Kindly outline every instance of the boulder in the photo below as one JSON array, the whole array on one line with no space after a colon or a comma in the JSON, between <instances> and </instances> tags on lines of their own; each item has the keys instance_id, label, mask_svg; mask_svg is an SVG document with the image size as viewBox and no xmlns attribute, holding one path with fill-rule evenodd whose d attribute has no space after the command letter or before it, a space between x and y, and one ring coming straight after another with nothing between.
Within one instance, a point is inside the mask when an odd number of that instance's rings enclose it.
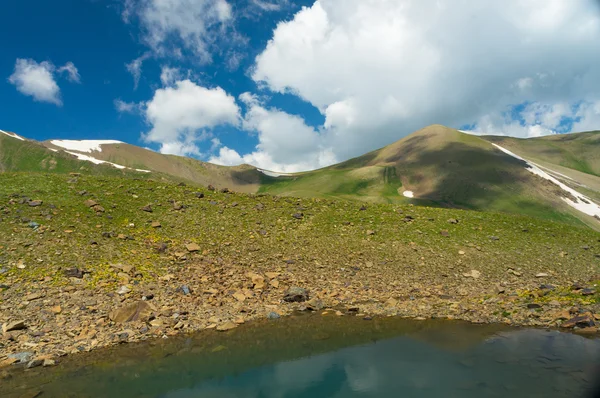
<instances>
[{"instance_id":1,"label":"boulder","mask_svg":"<svg viewBox=\"0 0 600 398\"><path fill-rule=\"evenodd\" d=\"M303 288L297 287L291 287L285 294L283 298L284 301L289 302L304 302L309 300L309 295L307 290Z\"/></svg>"},{"instance_id":2,"label":"boulder","mask_svg":"<svg viewBox=\"0 0 600 398\"><path fill-rule=\"evenodd\" d=\"M24 320L17 320L19 321L15 321L4 323L2 326L3 333L13 331L26 329L27 327Z\"/></svg>"},{"instance_id":3,"label":"boulder","mask_svg":"<svg viewBox=\"0 0 600 398\"><path fill-rule=\"evenodd\" d=\"M140 301L135 303L116 309L109 314L111 320L117 323L123 323L136 321L149 322L153 317L153 313L154 309L148 302L144 301Z\"/></svg>"}]
</instances>

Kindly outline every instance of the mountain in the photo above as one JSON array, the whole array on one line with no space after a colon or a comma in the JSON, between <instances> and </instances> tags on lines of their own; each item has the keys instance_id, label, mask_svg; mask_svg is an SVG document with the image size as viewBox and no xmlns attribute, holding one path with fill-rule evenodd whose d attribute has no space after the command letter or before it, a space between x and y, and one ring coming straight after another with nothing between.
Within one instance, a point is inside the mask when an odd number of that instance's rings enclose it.
<instances>
[{"instance_id":1,"label":"mountain","mask_svg":"<svg viewBox=\"0 0 600 398\"><path fill-rule=\"evenodd\" d=\"M576 224L581 222L600 230L600 180L597 174L600 149L600 133L594 132L521 140L504 137L471 135L439 125L433 125L418 131L386 147L329 167L308 172L285 175L262 170L246 165L231 167L219 166L184 157L163 154L117 141L99 141L51 140L40 143L0 130L0 171L79 172L94 174L121 175L226 188L245 193L267 193L281 196L334 198L379 203L395 203L517 213Z\"/></svg>"},{"instance_id":2,"label":"mountain","mask_svg":"<svg viewBox=\"0 0 600 398\"><path fill-rule=\"evenodd\" d=\"M259 186L261 174L256 168L245 165L233 167L226 167L203 162L194 159L177 156L160 154L147 149L112 140L51 140L40 142L26 139L16 134L0 130L0 171L54 172L52 173L79 172L92 174L129 175L141 178L150 178L179 182L187 182L205 186L212 185L218 188L227 188L240 192L256 192Z\"/></svg>"},{"instance_id":3,"label":"mountain","mask_svg":"<svg viewBox=\"0 0 600 398\"><path fill-rule=\"evenodd\" d=\"M313 171L289 176L263 177L261 191L279 195L355 198L373 202L412 203L424 205L521 213L539 217L568 221L575 217L591 226L598 227L599 222L593 215L600 217L600 207L594 205L590 197L597 198L600 192L600 179L592 174L587 174L574 170L571 179L556 173L539 172L537 167L495 146L492 138L471 135L439 125L433 125L418 131L388 146L336 165ZM599 133L590 133L593 146L600 137ZM589 181L587 185L576 182L576 177ZM586 150L592 159L593 147ZM555 141L556 145L560 147L562 141ZM566 139L563 144L572 142Z\"/></svg>"}]
</instances>

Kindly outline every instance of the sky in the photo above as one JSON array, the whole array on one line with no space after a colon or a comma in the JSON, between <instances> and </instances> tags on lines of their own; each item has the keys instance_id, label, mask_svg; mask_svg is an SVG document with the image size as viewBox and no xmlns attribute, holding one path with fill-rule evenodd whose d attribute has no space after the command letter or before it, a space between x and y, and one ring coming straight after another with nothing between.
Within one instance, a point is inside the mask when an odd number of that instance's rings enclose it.
<instances>
[{"instance_id":1,"label":"sky","mask_svg":"<svg viewBox=\"0 0 600 398\"><path fill-rule=\"evenodd\" d=\"M22 0L1 2L0 93L0 128L33 139L116 139L164 153L175 154L226 165L246 163L271 171L292 172L319 168L377 149L433 123L483 134L507 135L524 138L600 129L600 1L590 0L339 0Z\"/></svg>"}]
</instances>

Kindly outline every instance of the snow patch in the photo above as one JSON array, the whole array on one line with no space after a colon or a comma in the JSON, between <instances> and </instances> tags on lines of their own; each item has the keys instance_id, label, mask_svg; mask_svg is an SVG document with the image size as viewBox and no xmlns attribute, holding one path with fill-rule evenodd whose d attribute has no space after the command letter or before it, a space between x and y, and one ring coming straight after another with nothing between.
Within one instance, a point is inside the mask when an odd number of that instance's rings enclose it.
<instances>
[{"instance_id":1,"label":"snow patch","mask_svg":"<svg viewBox=\"0 0 600 398\"><path fill-rule=\"evenodd\" d=\"M21 137L16 134L7 132L2 130L0 130L0 133L2 133L10 137L18 139L22 141L25 141L25 139Z\"/></svg>"},{"instance_id":2,"label":"snow patch","mask_svg":"<svg viewBox=\"0 0 600 398\"><path fill-rule=\"evenodd\" d=\"M292 173L278 173L262 169L259 169L257 168L258 171L268 176L276 178L278 177L285 176L291 176L294 174Z\"/></svg>"},{"instance_id":3,"label":"snow patch","mask_svg":"<svg viewBox=\"0 0 600 398\"><path fill-rule=\"evenodd\" d=\"M95 164L108 164L119 169L125 169L128 167L117 164L97 159L90 156L84 155L80 153L65 150L65 152L72 155L77 157L80 160L88 161L91 162ZM149 173L152 171L148 170L138 169L133 169L133 170L141 172Z\"/></svg>"},{"instance_id":4,"label":"snow patch","mask_svg":"<svg viewBox=\"0 0 600 398\"><path fill-rule=\"evenodd\" d=\"M584 195L569 187L547 173L534 163L528 161L508 150L496 144L491 144L503 152L517 159L524 161L527 165L526 169L530 172L554 183L560 187L560 188L569 193L577 199L574 201L569 198L562 197L561 199L565 201L569 205L577 210L590 216L596 216L600 217L600 206Z\"/></svg>"},{"instance_id":5,"label":"snow patch","mask_svg":"<svg viewBox=\"0 0 600 398\"><path fill-rule=\"evenodd\" d=\"M411 191L404 191L403 194L404 197L410 198L414 198L414 193Z\"/></svg>"},{"instance_id":6,"label":"snow patch","mask_svg":"<svg viewBox=\"0 0 600 398\"><path fill-rule=\"evenodd\" d=\"M101 145L110 144L120 144L124 142L113 140L50 140L51 144L61 147L67 150L90 153L93 151L102 152Z\"/></svg>"}]
</instances>

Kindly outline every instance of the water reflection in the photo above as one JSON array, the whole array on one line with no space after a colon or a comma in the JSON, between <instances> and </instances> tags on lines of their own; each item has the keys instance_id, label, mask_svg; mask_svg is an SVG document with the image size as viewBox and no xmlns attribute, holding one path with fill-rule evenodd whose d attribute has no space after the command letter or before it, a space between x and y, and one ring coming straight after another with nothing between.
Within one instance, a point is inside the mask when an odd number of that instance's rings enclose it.
<instances>
[{"instance_id":1,"label":"water reflection","mask_svg":"<svg viewBox=\"0 0 600 398\"><path fill-rule=\"evenodd\" d=\"M0 385L0 396L19 396L24 392L44 391L43 397L160 397L169 398L210 397L279 398L356 397L582 397L591 388L600 354L600 341L554 331L532 330L510 330L498 325L475 325L451 322L419 322L389 319L368 322L352 319L325 319L317 317L254 325L225 334L206 334L178 341L163 342L116 349L101 357L88 357L89 363L68 363L49 374L44 372L16 375L4 391Z\"/></svg>"},{"instance_id":2,"label":"water reflection","mask_svg":"<svg viewBox=\"0 0 600 398\"><path fill-rule=\"evenodd\" d=\"M170 398L207 397L289 398L330 397L569 397L584 396L591 386L591 382L600 353L600 342L574 335L534 330L526 330L510 333L502 333L464 352L452 352L405 336L362 346L343 349L336 352L260 368L242 374L204 382L188 389L182 389L163 395Z\"/></svg>"}]
</instances>

